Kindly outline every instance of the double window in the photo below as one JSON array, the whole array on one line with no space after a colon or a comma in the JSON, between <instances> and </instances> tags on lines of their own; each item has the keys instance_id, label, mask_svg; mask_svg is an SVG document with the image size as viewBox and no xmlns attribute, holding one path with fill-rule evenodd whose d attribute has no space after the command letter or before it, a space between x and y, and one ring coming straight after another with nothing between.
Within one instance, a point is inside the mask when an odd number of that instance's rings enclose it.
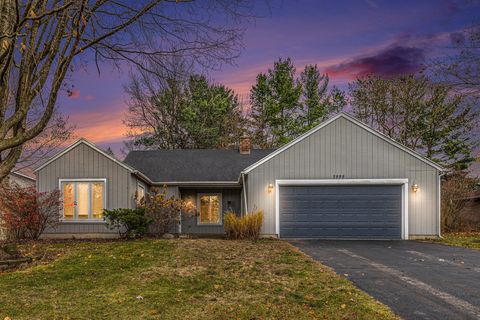
<instances>
[{"instance_id":1,"label":"double window","mask_svg":"<svg viewBox=\"0 0 480 320\"><path fill-rule=\"evenodd\" d=\"M103 211L105 207L106 189L105 190L106 179L78 180L62 179L64 180L60 180L60 186L63 197L63 219L73 221L102 220L103 216Z\"/></svg>"},{"instance_id":2,"label":"double window","mask_svg":"<svg viewBox=\"0 0 480 320\"><path fill-rule=\"evenodd\" d=\"M222 199L221 194L198 194L198 203L197 208L199 212L197 220L199 225L222 225Z\"/></svg>"}]
</instances>

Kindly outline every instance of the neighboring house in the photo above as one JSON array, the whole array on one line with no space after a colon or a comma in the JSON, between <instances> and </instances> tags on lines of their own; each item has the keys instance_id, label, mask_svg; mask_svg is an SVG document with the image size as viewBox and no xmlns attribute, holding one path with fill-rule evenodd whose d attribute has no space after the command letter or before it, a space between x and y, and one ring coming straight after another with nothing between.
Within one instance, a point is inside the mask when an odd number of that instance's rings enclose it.
<instances>
[{"instance_id":1,"label":"neighboring house","mask_svg":"<svg viewBox=\"0 0 480 320\"><path fill-rule=\"evenodd\" d=\"M153 186L167 186L168 194L192 201L199 212L196 217L183 217L177 232L192 234L223 234L223 215L228 209L241 214L259 209L264 211L265 217L261 233L265 236L278 236L282 238L334 238L401 239L440 236L440 181L442 167L342 112L277 150L251 150L248 139L241 140L239 150L179 150L133 151L122 162L110 156L86 140L81 139L52 158L36 170L38 191L49 191L59 188L63 192L64 202L61 225L55 230L49 230L47 236L60 237L113 236L112 232L106 228L101 215L103 208L135 207L135 193L142 194Z\"/></svg>"},{"instance_id":2,"label":"neighboring house","mask_svg":"<svg viewBox=\"0 0 480 320\"><path fill-rule=\"evenodd\" d=\"M27 174L19 171L14 171L9 174L6 179L8 184L9 183L14 183L21 187L28 187L35 186L36 181L35 178Z\"/></svg>"}]
</instances>

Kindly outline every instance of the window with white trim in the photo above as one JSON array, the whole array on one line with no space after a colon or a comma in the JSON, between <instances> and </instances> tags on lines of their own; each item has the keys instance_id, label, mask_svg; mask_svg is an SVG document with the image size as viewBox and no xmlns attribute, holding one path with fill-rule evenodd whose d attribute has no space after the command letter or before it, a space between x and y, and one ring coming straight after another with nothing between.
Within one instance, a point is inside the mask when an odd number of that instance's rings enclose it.
<instances>
[{"instance_id":1,"label":"window with white trim","mask_svg":"<svg viewBox=\"0 0 480 320\"><path fill-rule=\"evenodd\" d=\"M106 198L105 179L100 180L94 180L90 181L86 180L61 180L60 182L62 195L63 195L63 219L70 221L78 221L99 220L103 220L103 211L105 208Z\"/></svg>"},{"instance_id":2,"label":"window with white trim","mask_svg":"<svg viewBox=\"0 0 480 320\"><path fill-rule=\"evenodd\" d=\"M207 194L198 194L198 208L199 212L198 217L198 224L203 225L217 225L222 224L222 199L221 194L217 193L213 194Z\"/></svg>"},{"instance_id":3,"label":"window with white trim","mask_svg":"<svg viewBox=\"0 0 480 320\"><path fill-rule=\"evenodd\" d=\"M142 184L138 183L137 184L137 188L136 199L137 205L140 205L143 201L145 197L145 188Z\"/></svg>"}]
</instances>

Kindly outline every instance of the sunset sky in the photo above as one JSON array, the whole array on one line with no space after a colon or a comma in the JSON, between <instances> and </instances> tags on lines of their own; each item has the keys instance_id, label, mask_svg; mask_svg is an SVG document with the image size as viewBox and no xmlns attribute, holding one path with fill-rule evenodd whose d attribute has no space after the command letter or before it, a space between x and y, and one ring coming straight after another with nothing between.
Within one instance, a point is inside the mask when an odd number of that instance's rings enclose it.
<instances>
[{"instance_id":1,"label":"sunset sky","mask_svg":"<svg viewBox=\"0 0 480 320\"><path fill-rule=\"evenodd\" d=\"M249 26L244 39L245 48L233 66L226 65L220 70L210 72L209 76L217 82L225 84L243 96L247 95L258 73L266 71L278 58L291 57L299 71L307 64L316 64L331 76L331 83L345 90L348 82L359 76L373 73L386 76L419 71L425 63L446 54L452 36L472 24L475 18L480 18L480 2L473 0L414 0L410 1L368 0L339 0L333 1L315 0L275 1L271 0L271 12L259 7L257 15L264 15ZM92 62L87 61L86 67L72 75L70 81L74 86L73 94L69 97L65 92L59 99L60 110L69 117L71 123L77 126L76 136L88 138L103 148L110 147L118 154L127 129L122 123L126 109L123 87L127 80L128 67L119 71L108 65L102 65L100 76Z\"/></svg>"}]
</instances>

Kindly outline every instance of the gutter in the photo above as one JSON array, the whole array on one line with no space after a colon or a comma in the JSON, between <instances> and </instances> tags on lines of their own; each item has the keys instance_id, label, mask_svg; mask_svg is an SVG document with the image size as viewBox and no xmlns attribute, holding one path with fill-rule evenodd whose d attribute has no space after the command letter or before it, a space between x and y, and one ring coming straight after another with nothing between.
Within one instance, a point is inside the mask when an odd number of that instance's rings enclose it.
<instances>
[{"instance_id":1,"label":"gutter","mask_svg":"<svg viewBox=\"0 0 480 320\"><path fill-rule=\"evenodd\" d=\"M33 182L36 182L36 178L31 177L17 171L13 171L10 173L24 178L29 180Z\"/></svg>"},{"instance_id":2,"label":"gutter","mask_svg":"<svg viewBox=\"0 0 480 320\"><path fill-rule=\"evenodd\" d=\"M245 178L245 174L242 170L241 175L243 188L242 188L244 196L245 208L245 214L249 213L248 212L248 205L246 189Z\"/></svg>"},{"instance_id":3,"label":"gutter","mask_svg":"<svg viewBox=\"0 0 480 320\"><path fill-rule=\"evenodd\" d=\"M149 184L153 186L165 186L163 185L172 186L224 186L229 187L233 186L235 187L240 186L240 181L153 181L144 174L138 170L134 170L133 173L142 179Z\"/></svg>"},{"instance_id":4,"label":"gutter","mask_svg":"<svg viewBox=\"0 0 480 320\"><path fill-rule=\"evenodd\" d=\"M145 181L146 182L150 184L154 184L153 183L146 175L141 172L137 170L133 170L133 174L137 175L139 177Z\"/></svg>"},{"instance_id":5,"label":"gutter","mask_svg":"<svg viewBox=\"0 0 480 320\"><path fill-rule=\"evenodd\" d=\"M447 172L448 171L443 170L439 172L438 177L438 193L437 197L438 213L438 237L443 240L443 236L441 234L441 177L445 175Z\"/></svg>"},{"instance_id":6,"label":"gutter","mask_svg":"<svg viewBox=\"0 0 480 320\"><path fill-rule=\"evenodd\" d=\"M240 186L240 184L236 181L166 181L162 182L162 181L158 182L154 181L150 183L153 185L157 185L178 186Z\"/></svg>"}]
</instances>

